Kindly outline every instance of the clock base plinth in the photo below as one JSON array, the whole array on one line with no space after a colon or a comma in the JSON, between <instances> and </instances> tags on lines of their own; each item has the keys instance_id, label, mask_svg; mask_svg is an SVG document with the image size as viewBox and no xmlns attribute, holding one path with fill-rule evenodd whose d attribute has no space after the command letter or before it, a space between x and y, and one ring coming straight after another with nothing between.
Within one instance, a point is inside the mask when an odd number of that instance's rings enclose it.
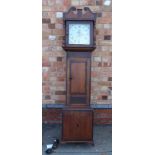
<instances>
[{"instance_id":1,"label":"clock base plinth","mask_svg":"<svg viewBox=\"0 0 155 155\"><path fill-rule=\"evenodd\" d=\"M61 143L88 143L93 145L94 144L93 141L93 109L89 108L69 108L64 108L62 114L63 112L63 117L62 132Z\"/></svg>"},{"instance_id":2,"label":"clock base plinth","mask_svg":"<svg viewBox=\"0 0 155 155\"><path fill-rule=\"evenodd\" d=\"M81 143L79 144L83 143L92 144L90 145L94 146L94 141L64 141L62 139L60 143L62 144L73 143Z\"/></svg>"}]
</instances>

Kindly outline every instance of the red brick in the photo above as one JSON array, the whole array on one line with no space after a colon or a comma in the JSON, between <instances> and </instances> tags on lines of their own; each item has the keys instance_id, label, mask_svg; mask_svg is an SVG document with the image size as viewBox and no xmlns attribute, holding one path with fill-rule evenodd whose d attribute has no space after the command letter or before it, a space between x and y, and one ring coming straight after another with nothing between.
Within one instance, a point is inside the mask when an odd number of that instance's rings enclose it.
<instances>
[{"instance_id":1,"label":"red brick","mask_svg":"<svg viewBox=\"0 0 155 155\"><path fill-rule=\"evenodd\" d=\"M48 24L48 28L51 29L55 29L55 24Z\"/></svg>"},{"instance_id":2,"label":"red brick","mask_svg":"<svg viewBox=\"0 0 155 155\"><path fill-rule=\"evenodd\" d=\"M54 8L55 4L55 0L48 0L48 6L53 6Z\"/></svg>"},{"instance_id":3,"label":"red brick","mask_svg":"<svg viewBox=\"0 0 155 155\"><path fill-rule=\"evenodd\" d=\"M42 75L43 80L42 78L43 81L48 81L49 80L49 76L47 72L44 72Z\"/></svg>"},{"instance_id":4,"label":"red brick","mask_svg":"<svg viewBox=\"0 0 155 155\"><path fill-rule=\"evenodd\" d=\"M50 93L50 89L49 86L43 86L43 92L46 93Z\"/></svg>"},{"instance_id":5,"label":"red brick","mask_svg":"<svg viewBox=\"0 0 155 155\"><path fill-rule=\"evenodd\" d=\"M60 81L65 81L65 77L58 77L57 80Z\"/></svg>"},{"instance_id":6,"label":"red brick","mask_svg":"<svg viewBox=\"0 0 155 155\"><path fill-rule=\"evenodd\" d=\"M70 7L71 1L71 0L64 0L64 6L68 7L69 5Z\"/></svg>"},{"instance_id":7,"label":"red brick","mask_svg":"<svg viewBox=\"0 0 155 155\"><path fill-rule=\"evenodd\" d=\"M43 6L47 6L48 5L48 1L46 0L42 0L42 4Z\"/></svg>"},{"instance_id":8,"label":"red brick","mask_svg":"<svg viewBox=\"0 0 155 155\"><path fill-rule=\"evenodd\" d=\"M50 21L50 18L43 18L42 21L42 23L50 23L51 19Z\"/></svg>"},{"instance_id":9,"label":"red brick","mask_svg":"<svg viewBox=\"0 0 155 155\"><path fill-rule=\"evenodd\" d=\"M65 95L66 93L66 91L56 91L55 94L58 95Z\"/></svg>"}]
</instances>

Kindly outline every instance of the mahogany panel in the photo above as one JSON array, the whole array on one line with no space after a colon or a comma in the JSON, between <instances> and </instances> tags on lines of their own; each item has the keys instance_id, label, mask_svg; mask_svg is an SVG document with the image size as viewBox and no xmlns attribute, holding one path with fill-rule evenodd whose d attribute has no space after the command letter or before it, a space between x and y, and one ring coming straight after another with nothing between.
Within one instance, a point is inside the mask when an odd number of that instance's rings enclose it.
<instances>
[{"instance_id":1,"label":"mahogany panel","mask_svg":"<svg viewBox=\"0 0 155 155\"><path fill-rule=\"evenodd\" d=\"M81 94L86 93L86 87L85 89L86 81L86 63L84 62L85 63L81 62L82 63L78 62L72 62L71 65L70 79L71 81L71 93L74 94Z\"/></svg>"},{"instance_id":2,"label":"mahogany panel","mask_svg":"<svg viewBox=\"0 0 155 155\"><path fill-rule=\"evenodd\" d=\"M89 105L90 97L90 66L91 60L90 55L92 55L88 52L80 53L82 52L69 52L67 55L67 78L66 76L67 82L67 101L67 105L76 106L78 103L78 106L87 106Z\"/></svg>"},{"instance_id":3,"label":"mahogany panel","mask_svg":"<svg viewBox=\"0 0 155 155\"><path fill-rule=\"evenodd\" d=\"M69 110L63 110L63 122L62 137L62 141L93 141L93 111L91 110L76 110L71 109Z\"/></svg>"}]
</instances>

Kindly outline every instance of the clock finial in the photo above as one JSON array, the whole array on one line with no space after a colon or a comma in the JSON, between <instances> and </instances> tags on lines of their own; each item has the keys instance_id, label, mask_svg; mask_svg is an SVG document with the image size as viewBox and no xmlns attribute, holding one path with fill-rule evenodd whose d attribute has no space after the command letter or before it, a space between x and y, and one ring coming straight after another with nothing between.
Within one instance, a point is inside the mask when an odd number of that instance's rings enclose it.
<instances>
[{"instance_id":1,"label":"clock finial","mask_svg":"<svg viewBox=\"0 0 155 155\"><path fill-rule=\"evenodd\" d=\"M85 7L82 9L77 9L77 8L73 6L74 7L71 7L68 11L64 13L64 20L90 20L88 21L93 20L95 23L96 17L96 13L94 13L89 9L91 8Z\"/></svg>"},{"instance_id":2,"label":"clock finial","mask_svg":"<svg viewBox=\"0 0 155 155\"><path fill-rule=\"evenodd\" d=\"M80 18L82 15L82 9L77 9L77 14Z\"/></svg>"}]
</instances>

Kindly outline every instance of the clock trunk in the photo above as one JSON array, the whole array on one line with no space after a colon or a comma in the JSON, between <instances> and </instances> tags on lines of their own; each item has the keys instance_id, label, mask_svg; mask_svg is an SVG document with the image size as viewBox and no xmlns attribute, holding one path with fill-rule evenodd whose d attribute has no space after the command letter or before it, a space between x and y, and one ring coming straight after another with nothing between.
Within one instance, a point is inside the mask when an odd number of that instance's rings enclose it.
<instances>
[{"instance_id":1,"label":"clock trunk","mask_svg":"<svg viewBox=\"0 0 155 155\"><path fill-rule=\"evenodd\" d=\"M80 106L78 107L88 106L90 102L90 70L91 58L91 54L88 52L70 52L68 53L67 54L67 106Z\"/></svg>"}]
</instances>

